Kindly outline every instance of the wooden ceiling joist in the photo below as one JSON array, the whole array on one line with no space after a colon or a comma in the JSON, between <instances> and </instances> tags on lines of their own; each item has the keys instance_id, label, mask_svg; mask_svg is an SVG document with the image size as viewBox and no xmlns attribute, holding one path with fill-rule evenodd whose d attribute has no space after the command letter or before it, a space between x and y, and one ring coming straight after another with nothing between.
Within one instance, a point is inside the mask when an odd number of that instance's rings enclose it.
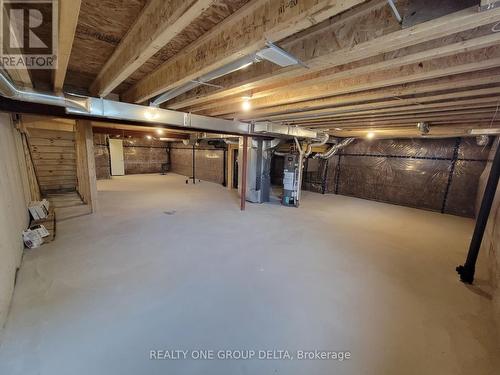
<instances>
[{"instance_id":1,"label":"wooden ceiling joist","mask_svg":"<svg viewBox=\"0 0 500 375\"><path fill-rule=\"evenodd\" d=\"M114 89L180 33L207 9L214 4L217 0L152 0L146 6L138 18L102 69L91 86L90 90L93 95L105 97Z\"/></svg>"},{"instance_id":2,"label":"wooden ceiling joist","mask_svg":"<svg viewBox=\"0 0 500 375\"><path fill-rule=\"evenodd\" d=\"M81 0L66 0L62 1L59 1L59 31L58 54L57 68L54 72L53 77L53 82L54 90L58 91L62 90L64 83L73 44L76 29L81 5Z\"/></svg>"},{"instance_id":3,"label":"wooden ceiling joist","mask_svg":"<svg viewBox=\"0 0 500 375\"><path fill-rule=\"evenodd\" d=\"M465 120L462 115L471 114L476 114L481 113L487 118L492 119L500 102L500 96L498 96L483 102L480 101L475 103L471 101L470 104L465 104L453 106L449 105L443 105L440 107L426 107L409 111L395 111L391 112L371 111L363 113L359 113L351 116L342 116L322 117L311 119L299 119L286 122L291 125L319 124L341 122L345 124L352 123L356 123L382 121L391 121L395 119L407 119L413 121L424 121L423 116L432 116L434 117L460 114L455 119L463 121Z\"/></svg>"},{"instance_id":4,"label":"wooden ceiling joist","mask_svg":"<svg viewBox=\"0 0 500 375\"><path fill-rule=\"evenodd\" d=\"M33 85L31 77L28 69L24 66L22 67L16 66L12 68L6 66L4 68L7 72L11 80L16 84L26 88L30 88L34 86ZM17 40L16 33L11 33L11 37L13 40ZM13 44L17 44L17 42Z\"/></svg>"},{"instance_id":5,"label":"wooden ceiling joist","mask_svg":"<svg viewBox=\"0 0 500 375\"><path fill-rule=\"evenodd\" d=\"M326 76L322 83L310 85L305 82L300 82L280 90L271 90L260 93L261 97L252 99L252 107L256 109L321 98L337 95L346 94L408 83L441 78L445 76L473 72L498 67L500 63L500 45L483 50L460 54L450 57L434 59L420 63L407 65L400 67L340 80L330 80ZM227 105L206 112L205 114L216 115L230 113L225 117L239 117L239 113L232 114L235 109L239 110L239 106Z\"/></svg>"},{"instance_id":6,"label":"wooden ceiling joist","mask_svg":"<svg viewBox=\"0 0 500 375\"><path fill-rule=\"evenodd\" d=\"M325 72L316 78L307 80L300 82L290 82L286 87L287 91L290 87L296 87L302 85L312 85L323 82L327 79L330 81L371 73L371 74L389 69L412 64L421 64L426 61L435 59L441 57L453 56L457 54L472 51L486 47L498 45L500 41L500 33L493 34L451 44L446 46L428 50L400 57L383 56L380 62L373 61L373 59L368 59L371 61L364 61L360 64L348 64ZM193 107L189 108L190 111L210 115L223 115L227 113L210 110L213 104L208 104L201 107ZM262 91L255 94L255 98L275 95L282 88L277 89ZM228 101L231 103L238 103L242 100L239 96ZM203 111L208 107L209 111Z\"/></svg>"},{"instance_id":7,"label":"wooden ceiling joist","mask_svg":"<svg viewBox=\"0 0 500 375\"><path fill-rule=\"evenodd\" d=\"M363 127L369 129L374 129L379 127L384 128L390 128L399 124L403 124L416 126L418 122L430 122L430 124L447 122L448 123L478 122L491 123L495 110L493 110L474 113L467 112L454 114L432 115L412 115L407 118L404 117L400 118L368 120L351 120L347 121L343 120L337 121L332 120L321 122L310 122L302 124L296 124L316 129L321 128L330 128L334 127L345 128L350 126L359 127Z\"/></svg>"},{"instance_id":8,"label":"wooden ceiling joist","mask_svg":"<svg viewBox=\"0 0 500 375\"><path fill-rule=\"evenodd\" d=\"M346 94L282 105L253 110L240 118L244 120L249 119L265 119L271 116L278 116L282 114L291 113L304 112L329 108L336 106L354 105L355 103L372 102L381 101L389 99L400 99L407 97L421 95L429 95L457 90L469 89L473 90L485 85L500 83L500 69L492 69L465 74L448 76L433 80L402 84L384 88L368 90L360 93Z\"/></svg>"},{"instance_id":9,"label":"wooden ceiling joist","mask_svg":"<svg viewBox=\"0 0 500 375\"><path fill-rule=\"evenodd\" d=\"M335 33L333 26L328 29L341 42L319 44L315 49L315 56L311 58L301 54L299 50L293 50L294 54L303 60L307 64L313 68L309 71L295 70L292 76L289 71L274 71L271 76L267 70L256 76L248 79L244 72L233 76L231 80L224 83L224 89L203 88L184 95L174 102L169 103L168 107L174 109L189 108L196 111L196 106L203 103L213 103L227 97L236 96L246 92L252 92L255 96L261 89L274 83L284 85L300 76L309 75L315 72L361 60L440 38L445 38L451 35L491 24L500 21L500 9L477 13L477 6L414 26L410 28L396 31L359 43L352 37L359 28L360 19L353 18L352 32L345 34ZM380 29L385 22L391 22L390 19L381 18L378 26ZM309 40L302 40L303 45L309 45L315 35ZM351 44L342 42L344 38L351 41ZM376 28L372 28L372 33L378 32Z\"/></svg>"},{"instance_id":10,"label":"wooden ceiling joist","mask_svg":"<svg viewBox=\"0 0 500 375\"><path fill-rule=\"evenodd\" d=\"M392 138L410 138L421 137L422 135L419 130L414 126L402 125L396 128L386 129L370 129L364 128L360 129L338 130L333 129L329 131L333 136L344 137L354 137L361 138L366 136L368 132L373 132L377 139ZM469 129L488 129L490 125L478 124L474 123L455 124L448 124L432 125L430 134L423 136L426 138L449 137L459 137L470 136ZM497 122L491 125L498 127L500 123Z\"/></svg>"},{"instance_id":11,"label":"wooden ceiling joist","mask_svg":"<svg viewBox=\"0 0 500 375\"><path fill-rule=\"evenodd\" d=\"M496 97L491 97L491 95L500 94L500 87L497 86L492 88L463 91L446 94L412 98L406 99L394 99L386 101L368 103L346 106L342 106L335 108L327 108L320 110L305 112L299 112L292 114L285 114L274 116L270 116L257 119L259 121L267 120L272 121L279 121L302 120L325 117L340 116L348 117L367 112L374 113L383 113L401 111L408 111L426 108L434 108L450 106L474 104L494 101ZM473 97L484 95L490 95L482 98L464 100L458 100L461 98Z\"/></svg>"},{"instance_id":12,"label":"wooden ceiling joist","mask_svg":"<svg viewBox=\"0 0 500 375\"><path fill-rule=\"evenodd\" d=\"M243 7L199 40L192 46L174 58L161 65L158 69L135 85L123 95L124 101L135 102L141 102L194 79L201 75L217 69L242 56L256 52L265 47L266 41L278 41L312 26L364 2L367 0L347 0L338 2L329 0L305 0L298 2L279 2L272 0L253 0Z\"/></svg>"}]
</instances>

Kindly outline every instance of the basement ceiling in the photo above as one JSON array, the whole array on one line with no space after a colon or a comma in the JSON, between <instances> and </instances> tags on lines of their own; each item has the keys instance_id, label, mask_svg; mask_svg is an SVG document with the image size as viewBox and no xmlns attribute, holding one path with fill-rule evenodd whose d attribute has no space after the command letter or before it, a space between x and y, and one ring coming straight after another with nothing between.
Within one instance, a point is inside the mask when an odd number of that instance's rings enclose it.
<instances>
[{"instance_id":1,"label":"basement ceiling","mask_svg":"<svg viewBox=\"0 0 500 375\"><path fill-rule=\"evenodd\" d=\"M136 20L146 4L148 0L83 0L81 8L66 80L67 87L80 92L86 92L127 32ZM162 63L170 58L218 24L245 4L249 0L225 0L217 2L203 13L185 29L166 45L112 92L120 94L136 82L154 70Z\"/></svg>"},{"instance_id":2,"label":"basement ceiling","mask_svg":"<svg viewBox=\"0 0 500 375\"><path fill-rule=\"evenodd\" d=\"M322 0L99 0L82 0L79 13L65 81L65 91L102 96L114 93L124 102L144 103L164 92L184 85L243 56L258 52L269 40L305 64L285 67L262 61L199 86L162 104L165 108L229 119L270 121L323 130L340 137L357 136L373 131L386 135L421 136L416 127L417 122L429 122L432 136L464 135L472 129L500 127L498 112L500 101L500 8L480 12L476 0L440 1L395 0L396 7L404 19L399 23L387 0L352 0L341 2ZM9 72L14 81L51 90L52 71L30 71L32 82L26 82L22 72ZM74 17L75 13L67 10L66 18ZM248 101L250 109L244 110L242 103Z\"/></svg>"}]
</instances>

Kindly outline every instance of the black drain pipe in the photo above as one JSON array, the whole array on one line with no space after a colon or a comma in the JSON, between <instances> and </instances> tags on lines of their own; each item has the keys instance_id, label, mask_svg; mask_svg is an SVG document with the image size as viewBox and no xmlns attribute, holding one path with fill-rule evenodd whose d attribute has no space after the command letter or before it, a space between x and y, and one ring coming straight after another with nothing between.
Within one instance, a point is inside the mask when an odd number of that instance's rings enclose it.
<instances>
[{"instance_id":1,"label":"black drain pipe","mask_svg":"<svg viewBox=\"0 0 500 375\"><path fill-rule=\"evenodd\" d=\"M457 267L456 270L459 274L462 282L472 284L474 280L475 267L483 237L497 188L500 174L500 143L497 147L488 180L485 189L479 213L477 218L475 227L469 250L465 264Z\"/></svg>"}]
</instances>

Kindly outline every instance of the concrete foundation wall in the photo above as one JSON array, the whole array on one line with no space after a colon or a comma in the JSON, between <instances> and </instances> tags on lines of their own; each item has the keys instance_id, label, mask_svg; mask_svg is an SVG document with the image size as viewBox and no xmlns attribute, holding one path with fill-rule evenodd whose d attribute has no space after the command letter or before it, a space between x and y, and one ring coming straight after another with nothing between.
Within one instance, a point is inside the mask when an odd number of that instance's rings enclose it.
<instances>
[{"instance_id":1,"label":"concrete foundation wall","mask_svg":"<svg viewBox=\"0 0 500 375\"><path fill-rule=\"evenodd\" d=\"M212 146L206 145L195 147L195 175L197 179L222 184L225 182L224 149L218 149ZM192 177L193 171L193 150L192 146L186 146L181 143L172 143L170 148L171 162L171 171L178 174L188 177Z\"/></svg>"},{"instance_id":2,"label":"concrete foundation wall","mask_svg":"<svg viewBox=\"0 0 500 375\"><path fill-rule=\"evenodd\" d=\"M458 215L473 218L479 179L486 165L490 148L477 146L475 138L448 139L382 140L368 141L358 140L327 161L309 160L305 173L304 188L312 191L339 194ZM274 181L279 180L279 171L272 171Z\"/></svg>"},{"instance_id":3,"label":"concrete foundation wall","mask_svg":"<svg viewBox=\"0 0 500 375\"><path fill-rule=\"evenodd\" d=\"M29 200L29 193L27 189L27 184L23 177L22 171L26 168L24 159L19 158L22 154L19 148L21 144L20 134L14 127L8 114L0 113L0 234L0 329L2 328L6 318L12 296L16 272L20 264L24 246L22 240L22 231L28 226L28 219L27 204Z\"/></svg>"},{"instance_id":4,"label":"concrete foundation wall","mask_svg":"<svg viewBox=\"0 0 500 375\"><path fill-rule=\"evenodd\" d=\"M133 174L160 173L162 169L162 165L168 163L168 143L154 139L150 140L143 138L134 137L124 139L123 143L124 153L125 175ZM110 164L108 138L110 136L106 134L94 134L94 150L96 165L96 173L98 179L106 179L111 177L110 172Z\"/></svg>"}]
</instances>

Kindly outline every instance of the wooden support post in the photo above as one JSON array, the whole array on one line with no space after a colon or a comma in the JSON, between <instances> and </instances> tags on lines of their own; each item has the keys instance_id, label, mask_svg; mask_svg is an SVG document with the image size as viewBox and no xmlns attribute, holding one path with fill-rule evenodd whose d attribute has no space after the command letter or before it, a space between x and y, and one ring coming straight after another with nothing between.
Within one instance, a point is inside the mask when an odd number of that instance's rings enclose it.
<instances>
[{"instance_id":1,"label":"wooden support post","mask_svg":"<svg viewBox=\"0 0 500 375\"><path fill-rule=\"evenodd\" d=\"M93 135L91 122L87 120L76 120L76 148L77 174L78 184L77 189L81 197L86 204L90 206L91 212L96 212L97 208L97 192L96 177L95 162L93 144Z\"/></svg>"},{"instance_id":2,"label":"wooden support post","mask_svg":"<svg viewBox=\"0 0 500 375\"><path fill-rule=\"evenodd\" d=\"M247 170L248 148L248 136L243 136L243 140L242 161L242 171L241 188L240 207L241 211L245 211L246 198L246 194L247 174Z\"/></svg>"}]
</instances>

